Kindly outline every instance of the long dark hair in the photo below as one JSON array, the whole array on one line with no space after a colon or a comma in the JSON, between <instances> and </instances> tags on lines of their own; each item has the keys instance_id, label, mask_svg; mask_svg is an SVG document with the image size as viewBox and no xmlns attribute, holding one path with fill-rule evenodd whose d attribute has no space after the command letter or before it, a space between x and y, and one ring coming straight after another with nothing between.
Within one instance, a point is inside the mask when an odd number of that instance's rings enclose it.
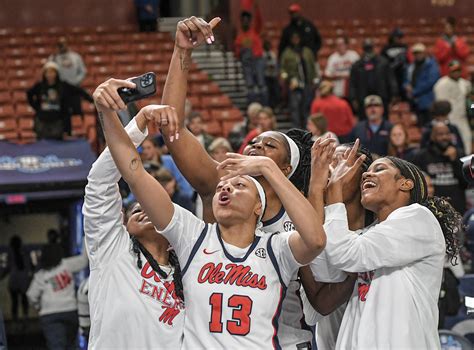
<instances>
[{"instance_id":1,"label":"long dark hair","mask_svg":"<svg viewBox=\"0 0 474 350\"><path fill-rule=\"evenodd\" d=\"M42 248L41 253L41 261L40 259L41 268L48 270L53 268L59 265L63 257L63 251L62 247L58 244L47 244Z\"/></svg>"},{"instance_id":2,"label":"long dark hair","mask_svg":"<svg viewBox=\"0 0 474 350\"><path fill-rule=\"evenodd\" d=\"M295 142L299 150L300 155L300 159L297 167L295 171L289 180L294 184L297 189L303 192L307 198L309 188L309 184L311 175L311 148L313 144L312 136L311 132L306 131L301 129L294 128L289 130L286 135ZM290 154L290 150L288 148L288 154Z\"/></svg>"},{"instance_id":3,"label":"long dark hair","mask_svg":"<svg viewBox=\"0 0 474 350\"><path fill-rule=\"evenodd\" d=\"M446 247L446 253L454 266L457 262L457 257L459 250L459 241L457 235L462 227L462 217L451 205L447 199L443 197L428 197L427 184L422 172L417 166L407 161L394 157L389 156L385 158L390 160L400 172L401 176L407 179L411 179L414 183L414 187L410 192L410 204L417 203L424 206L430 210L436 218L440 225L445 239Z\"/></svg>"},{"instance_id":4,"label":"long dark hair","mask_svg":"<svg viewBox=\"0 0 474 350\"><path fill-rule=\"evenodd\" d=\"M146 259L154 271L159 274L161 278L166 279L168 276L161 268L158 263L154 258L143 245L139 242L137 238L132 236L131 238L132 242L132 250L137 256L137 267L142 270L143 264L141 258L140 251L144 255ZM170 265L174 268L173 277L176 295L182 300L184 301L184 297L182 280L181 275L181 270L177 256L174 250L169 250L169 261Z\"/></svg>"}]
</instances>

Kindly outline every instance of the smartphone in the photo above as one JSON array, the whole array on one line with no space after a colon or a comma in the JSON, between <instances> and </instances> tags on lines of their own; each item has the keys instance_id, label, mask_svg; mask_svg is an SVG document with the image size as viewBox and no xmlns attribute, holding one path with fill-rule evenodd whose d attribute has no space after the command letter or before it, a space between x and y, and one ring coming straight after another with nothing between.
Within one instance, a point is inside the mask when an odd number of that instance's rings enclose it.
<instances>
[{"instance_id":1,"label":"smartphone","mask_svg":"<svg viewBox=\"0 0 474 350\"><path fill-rule=\"evenodd\" d=\"M149 72L140 76L126 79L136 84L136 88L120 88L117 90L120 97L121 97L125 104L145 98L150 96L156 93L156 77L153 72Z\"/></svg>"}]
</instances>

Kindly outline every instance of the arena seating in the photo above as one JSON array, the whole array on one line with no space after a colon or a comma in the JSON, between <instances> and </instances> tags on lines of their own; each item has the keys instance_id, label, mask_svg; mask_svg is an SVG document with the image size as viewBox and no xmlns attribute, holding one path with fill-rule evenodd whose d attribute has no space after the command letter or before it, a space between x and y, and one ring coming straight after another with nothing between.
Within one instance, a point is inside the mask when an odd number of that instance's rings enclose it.
<instances>
[{"instance_id":1,"label":"arena seating","mask_svg":"<svg viewBox=\"0 0 474 350\"><path fill-rule=\"evenodd\" d=\"M87 76L81 85L90 93L100 83L111 77L126 78L150 71L157 73L157 96L140 102L139 107L151 103L160 103L163 88L174 45L170 33L134 33L131 27L123 26L118 28L97 27L93 28L76 27L66 28L25 28L21 30L0 29L0 57L4 63L0 70L4 78L0 81L0 139L21 143L34 142L36 138L33 129L34 112L27 102L26 91L41 78L41 69L48 56L56 50L55 46L59 36L66 35L71 49L81 54L88 70ZM190 83L188 95L193 102L193 108L201 112L211 134L218 135L227 134L230 124L243 119L241 113L210 79L206 73L200 70L193 63L190 73ZM96 140L96 114L94 106L87 102L83 102L84 119L77 115L72 117L73 136L87 137L92 144ZM155 126L150 124L151 131L156 132Z\"/></svg>"}]
</instances>

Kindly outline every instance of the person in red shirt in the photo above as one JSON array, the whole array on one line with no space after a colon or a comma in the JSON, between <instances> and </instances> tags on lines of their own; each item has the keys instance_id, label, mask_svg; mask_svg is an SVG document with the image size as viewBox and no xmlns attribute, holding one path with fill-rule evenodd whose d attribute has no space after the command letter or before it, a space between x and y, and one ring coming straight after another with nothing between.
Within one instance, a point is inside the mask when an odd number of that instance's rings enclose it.
<instances>
[{"instance_id":1,"label":"person in red shirt","mask_svg":"<svg viewBox=\"0 0 474 350\"><path fill-rule=\"evenodd\" d=\"M333 83L329 81L323 81L320 85L316 97L313 101L311 107L311 114L320 112L326 117L328 124L328 131L335 133L338 137L341 143L344 143L348 142L351 131L355 124L355 120L351 108L346 100L340 98L333 94Z\"/></svg>"},{"instance_id":2,"label":"person in red shirt","mask_svg":"<svg viewBox=\"0 0 474 350\"><path fill-rule=\"evenodd\" d=\"M469 55L470 50L465 39L455 35L455 30L456 20L452 16L445 19L445 27L443 36L437 39L434 49L434 54L439 64L441 75L444 76L448 75L449 71L448 63L453 60L457 60L461 62L462 68L462 77L467 79L468 75L465 62Z\"/></svg>"},{"instance_id":3,"label":"person in red shirt","mask_svg":"<svg viewBox=\"0 0 474 350\"><path fill-rule=\"evenodd\" d=\"M248 92L248 103L255 102L259 102L264 105L268 105L268 94L264 76L265 68L265 62L263 58L263 45L260 36L261 25L260 12L257 7L256 12L256 19L252 26L252 14L244 10L241 14L241 28L234 42L235 55L242 62L242 69Z\"/></svg>"}]
</instances>

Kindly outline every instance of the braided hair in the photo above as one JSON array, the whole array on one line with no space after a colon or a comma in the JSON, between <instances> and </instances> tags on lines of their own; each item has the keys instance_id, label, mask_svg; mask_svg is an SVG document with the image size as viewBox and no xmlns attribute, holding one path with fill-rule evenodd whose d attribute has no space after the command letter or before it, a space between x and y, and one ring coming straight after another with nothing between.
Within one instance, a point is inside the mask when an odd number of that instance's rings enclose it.
<instances>
[{"instance_id":1,"label":"braided hair","mask_svg":"<svg viewBox=\"0 0 474 350\"><path fill-rule=\"evenodd\" d=\"M143 265L140 252L141 254L142 252L146 259L154 271L159 274L161 278L165 279L169 276L163 271L158 263L147 249L140 243L136 237L132 236L131 238L132 242L132 250L137 256L137 268L142 269ZM173 275L173 279L175 288L175 293L180 299L184 301L183 284L182 285L181 270L180 265L176 254L174 250L169 250L169 262L174 269Z\"/></svg>"},{"instance_id":2,"label":"braided hair","mask_svg":"<svg viewBox=\"0 0 474 350\"><path fill-rule=\"evenodd\" d=\"M312 133L301 129L294 128L289 130L286 134L289 138L293 140L297 146L299 150L300 155L300 159L297 167L295 171L289 180L293 183L298 190L302 191L306 198L308 194L311 171L311 149L313 145ZM290 155L289 144L288 146L288 155ZM289 158L287 162L290 162Z\"/></svg>"},{"instance_id":3,"label":"braided hair","mask_svg":"<svg viewBox=\"0 0 474 350\"><path fill-rule=\"evenodd\" d=\"M462 217L451 205L445 197L428 197L427 184L422 172L417 166L409 162L392 156L385 157L390 160L400 172L401 176L414 182L414 187L410 192L410 204L417 203L424 206L431 211L436 218L440 225L445 239L446 247L446 253L454 266L457 262L457 257L459 250L459 243L457 235L461 228Z\"/></svg>"}]
</instances>

